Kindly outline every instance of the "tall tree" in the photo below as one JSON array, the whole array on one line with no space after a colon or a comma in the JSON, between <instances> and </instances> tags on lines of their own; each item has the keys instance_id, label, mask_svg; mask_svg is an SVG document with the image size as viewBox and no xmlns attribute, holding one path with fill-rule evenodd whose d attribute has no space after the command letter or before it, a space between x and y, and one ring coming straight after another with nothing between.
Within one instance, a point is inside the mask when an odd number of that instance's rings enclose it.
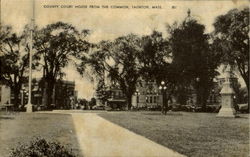
<instances>
[{"instance_id":1,"label":"tall tree","mask_svg":"<svg viewBox=\"0 0 250 157\"><path fill-rule=\"evenodd\" d=\"M202 105L203 110L205 110L207 101L212 85L214 77L218 74L216 70L219 64L218 56L210 50L209 42L209 36L204 33L205 27L204 25L200 24L194 19L189 17L183 21L180 25L174 24L171 28L170 26L168 30L170 34L169 43L170 41L171 50L173 54L173 61L172 63L175 68L179 76L178 78L179 86L182 92L184 91L188 91L189 88L193 88L196 89L197 100L197 104Z\"/></svg>"},{"instance_id":2,"label":"tall tree","mask_svg":"<svg viewBox=\"0 0 250 157\"><path fill-rule=\"evenodd\" d=\"M159 84L164 78L165 74L162 73L162 69L163 71L164 69L165 64L170 63L171 63L171 53L169 50L169 44L167 40L163 38L162 33L155 31L150 35L144 36L142 38L142 43L143 51L140 53L138 58L140 62L141 68L141 72L142 76L146 79L151 79L149 78L155 79Z\"/></svg>"},{"instance_id":3,"label":"tall tree","mask_svg":"<svg viewBox=\"0 0 250 157\"><path fill-rule=\"evenodd\" d=\"M218 16L215 21L214 23L214 27L215 29L213 33L214 43L213 41L214 49L214 50L221 54L223 57L221 58L223 63L228 63L234 66L236 66L241 75L244 80L248 90L249 90L249 7L240 10L239 9L235 9L231 10L224 15Z\"/></svg>"},{"instance_id":4,"label":"tall tree","mask_svg":"<svg viewBox=\"0 0 250 157\"><path fill-rule=\"evenodd\" d=\"M76 59L89 49L89 43L84 39L88 35L88 31L86 30L79 32L71 25L66 23L60 22L55 23L47 25L46 27L41 29L36 32L35 38L35 42L34 46L37 51L37 55L41 57L41 63L44 69L44 74L43 78L45 83L46 95L44 95L45 99L45 103L49 108L52 103L52 97L55 84L57 79L61 78L64 74L62 69L66 67L70 61L74 61L72 59Z\"/></svg>"},{"instance_id":5,"label":"tall tree","mask_svg":"<svg viewBox=\"0 0 250 157\"><path fill-rule=\"evenodd\" d=\"M29 35L25 30L21 35L17 35L15 32L14 34L12 28L8 26L3 26L1 29L1 43L0 52L1 50L0 60L1 64L0 73L0 82L5 84L10 87L13 92L14 96L14 102L15 107L18 107L19 102L20 103L18 98L19 96L22 85L26 80L27 82L27 75L25 75L26 71L28 67L29 59L28 61L29 52L29 48L27 44L28 36Z\"/></svg>"},{"instance_id":6,"label":"tall tree","mask_svg":"<svg viewBox=\"0 0 250 157\"><path fill-rule=\"evenodd\" d=\"M175 68L171 65L172 59L171 52L169 48L169 42L165 39L163 38L162 33L155 31L153 31L151 35L143 36L142 39L142 43L143 51L140 53L138 58L140 63L140 72L143 79L147 81L156 81L156 82L159 87L162 81L166 83L163 85L167 87L163 94L165 99L164 102L162 109L163 109L164 113L166 113L168 109L168 102L171 98L174 93L175 89L176 86L175 81L176 80L173 68Z\"/></svg>"},{"instance_id":7,"label":"tall tree","mask_svg":"<svg viewBox=\"0 0 250 157\"><path fill-rule=\"evenodd\" d=\"M108 41L102 41L92 46L89 56L83 56L82 55L80 64L77 65L77 69L80 74L91 78L92 82L94 79L95 77L95 81L97 86L96 88L97 98L98 99L103 103L110 97L110 95L107 91L107 84L105 84L108 75L111 66L109 60L109 55L112 42ZM85 66L88 65L87 67Z\"/></svg>"},{"instance_id":8,"label":"tall tree","mask_svg":"<svg viewBox=\"0 0 250 157\"><path fill-rule=\"evenodd\" d=\"M139 77L139 71L137 54L141 51L140 44L140 38L135 35L131 34L129 35L120 37L116 39L112 42L108 41L103 41L99 43L93 51L91 55L87 59L83 59L83 62L87 61L87 62L91 67L94 72L101 78L106 77L104 73L107 73L107 77L112 81L119 84L120 87L127 99L127 108L130 109L132 105L131 103L132 99L132 95L135 93L136 83Z\"/></svg>"},{"instance_id":9,"label":"tall tree","mask_svg":"<svg viewBox=\"0 0 250 157\"><path fill-rule=\"evenodd\" d=\"M139 68L138 59L138 55L141 51L141 39L135 35L131 34L129 35L120 37L115 40L112 45L110 56L114 62L114 65L110 67L109 73L111 80L118 83L119 84L121 89L125 95L127 99L127 107L130 111L132 104L132 96L135 92L136 88L136 84L140 75Z\"/></svg>"}]
</instances>

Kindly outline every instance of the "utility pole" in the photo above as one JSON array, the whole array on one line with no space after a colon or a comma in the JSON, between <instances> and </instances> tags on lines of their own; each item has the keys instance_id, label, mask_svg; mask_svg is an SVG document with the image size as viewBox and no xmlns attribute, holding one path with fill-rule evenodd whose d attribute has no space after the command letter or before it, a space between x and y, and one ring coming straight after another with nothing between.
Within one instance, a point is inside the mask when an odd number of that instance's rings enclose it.
<instances>
[{"instance_id":1,"label":"utility pole","mask_svg":"<svg viewBox=\"0 0 250 157\"><path fill-rule=\"evenodd\" d=\"M27 113L32 113L32 106L31 102L32 94L32 61L33 45L33 35L34 31L35 15L35 0L32 0L32 16L31 21L30 36L30 46L29 61L29 88L28 103L26 107L27 107L26 110Z\"/></svg>"},{"instance_id":2,"label":"utility pole","mask_svg":"<svg viewBox=\"0 0 250 157\"><path fill-rule=\"evenodd\" d=\"M0 30L1 28L1 21L2 23L1 19L1 15L2 17L1 12L1 0L0 1Z\"/></svg>"}]
</instances>

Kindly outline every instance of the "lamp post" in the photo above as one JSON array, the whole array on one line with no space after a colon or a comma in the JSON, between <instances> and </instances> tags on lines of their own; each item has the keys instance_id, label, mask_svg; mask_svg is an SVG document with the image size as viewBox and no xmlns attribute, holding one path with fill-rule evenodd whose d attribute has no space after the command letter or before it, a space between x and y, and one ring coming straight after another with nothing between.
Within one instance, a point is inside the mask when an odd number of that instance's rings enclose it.
<instances>
[{"instance_id":1,"label":"lamp post","mask_svg":"<svg viewBox=\"0 0 250 157\"><path fill-rule=\"evenodd\" d=\"M24 87L22 87L21 92L21 104L22 108L24 105L24 97L26 92Z\"/></svg>"},{"instance_id":2,"label":"lamp post","mask_svg":"<svg viewBox=\"0 0 250 157\"><path fill-rule=\"evenodd\" d=\"M213 88L212 90L212 102L210 103L215 103L215 92Z\"/></svg>"},{"instance_id":3,"label":"lamp post","mask_svg":"<svg viewBox=\"0 0 250 157\"><path fill-rule=\"evenodd\" d=\"M162 81L160 87L159 85L159 90L161 90L162 95L163 99L161 100L163 100L163 104L162 111L165 115L167 111L166 101L165 103L166 99L166 92L167 86L166 88L165 83L166 82Z\"/></svg>"},{"instance_id":4,"label":"lamp post","mask_svg":"<svg viewBox=\"0 0 250 157\"><path fill-rule=\"evenodd\" d=\"M137 108L138 110L139 97L140 94L138 89L137 88L135 93L136 95L136 102Z\"/></svg>"},{"instance_id":5,"label":"lamp post","mask_svg":"<svg viewBox=\"0 0 250 157\"><path fill-rule=\"evenodd\" d=\"M200 89L199 86L200 79L198 76L196 79L197 86L196 93L196 106L198 107L200 102L199 98L200 100L198 93L200 92L199 89Z\"/></svg>"},{"instance_id":6,"label":"lamp post","mask_svg":"<svg viewBox=\"0 0 250 157\"><path fill-rule=\"evenodd\" d=\"M35 19L34 20L35 16L35 0L32 0L32 14L31 25L30 34L31 32L30 37L30 46L29 61L29 90L28 101L26 111L27 113L31 113L32 111L31 96L32 98L32 61L33 45L33 35Z\"/></svg>"}]
</instances>

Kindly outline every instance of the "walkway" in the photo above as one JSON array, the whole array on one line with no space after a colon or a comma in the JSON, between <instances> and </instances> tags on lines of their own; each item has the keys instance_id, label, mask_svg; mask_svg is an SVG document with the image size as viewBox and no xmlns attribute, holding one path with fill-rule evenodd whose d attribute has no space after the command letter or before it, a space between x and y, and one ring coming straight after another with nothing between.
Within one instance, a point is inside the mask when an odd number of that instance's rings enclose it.
<instances>
[{"instance_id":1,"label":"walkway","mask_svg":"<svg viewBox=\"0 0 250 157\"><path fill-rule=\"evenodd\" d=\"M112 123L98 116L94 113L71 113L72 115L73 121L78 139L79 144L82 149L84 157L184 157L180 154L160 145L150 140L145 138L119 126Z\"/></svg>"}]
</instances>

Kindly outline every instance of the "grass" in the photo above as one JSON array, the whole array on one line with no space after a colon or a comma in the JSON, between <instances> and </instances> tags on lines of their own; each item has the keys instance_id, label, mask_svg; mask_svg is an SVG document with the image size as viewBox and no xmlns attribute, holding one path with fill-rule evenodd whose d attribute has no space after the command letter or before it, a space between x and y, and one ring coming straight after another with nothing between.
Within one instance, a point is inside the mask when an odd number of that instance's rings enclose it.
<instances>
[{"instance_id":1,"label":"grass","mask_svg":"<svg viewBox=\"0 0 250 157\"><path fill-rule=\"evenodd\" d=\"M247 157L249 154L249 117L246 115L240 118L220 118L216 117L216 114L210 113L195 113L175 112L169 113L165 116L160 114L160 112L112 112L108 113L99 113L100 116L108 120L154 141L180 153L192 157Z\"/></svg>"},{"instance_id":2,"label":"grass","mask_svg":"<svg viewBox=\"0 0 250 157\"><path fill-rule=\"evenodd\" d=\"M30 114L24 113L17 113L7 114L0 111L0 142L1 140L0 147L0 156L3 157L8 156L12 148L14 148L21 143L29 143L33 138L40 137L45 139L49 141L57 141L64 145L65 145L72 149L75 154L81 156L80 150L77 142L77 138L74 129L71 116L70 115L56 114L48 114L28 113Z\"/></svg>"}]
</instances>

